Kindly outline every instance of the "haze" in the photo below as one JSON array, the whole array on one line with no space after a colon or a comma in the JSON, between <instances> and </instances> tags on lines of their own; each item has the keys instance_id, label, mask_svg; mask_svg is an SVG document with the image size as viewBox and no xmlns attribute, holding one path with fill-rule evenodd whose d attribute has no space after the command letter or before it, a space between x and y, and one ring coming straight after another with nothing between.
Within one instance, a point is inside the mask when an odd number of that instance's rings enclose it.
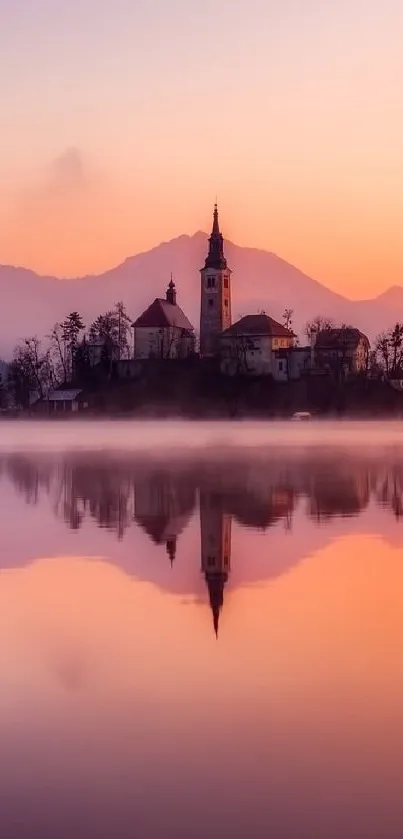
<instances>
[{"instance_id":1,"label":"haze","mask_svg":"<svg viewBox=\"0 0 403 839\"><path fill-rule=\"evenodd\" d=\"M218 193L225 235L238 243L271 250L330 287L353 298L369 297L402 280L403 248L400 230L403 182L401 97L403 14L399 0L342 0L324 4L318 0L248 0L213 2L106 0L52 0L0 0L0 85L2 105L0 264L24 265L41 273L72 275L99 272L168 238L209 228L212 202Z\"/></svg>"}]
</instances>

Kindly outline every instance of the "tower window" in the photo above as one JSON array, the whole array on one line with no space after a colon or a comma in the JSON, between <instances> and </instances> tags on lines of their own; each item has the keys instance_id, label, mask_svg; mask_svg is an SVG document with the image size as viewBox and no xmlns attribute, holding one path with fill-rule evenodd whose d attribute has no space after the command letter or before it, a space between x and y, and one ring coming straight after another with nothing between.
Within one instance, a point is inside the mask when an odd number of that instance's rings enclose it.
<instances>
[{"instance_id":1,"label":"tower window","mask_svg":"<svg viewBox=\"0 0 403 839\"><path fill-rule=\"evenodd\" d=\"M224 279L224 288L228 289L229 285L229 281L227 276L225 276Z\"/></svg>"},{"instance_id":2,"label":"tower window","mask_svg":"<svg viewBox=\"0 0 403 839\"><path fill-rule=\"evenodd\" d=\"M228 308L228 299L225 299L224 302L225 307Z\"/></svg>"},{"instance_id":3,"label":"tower window","mask_svg":"<svg viewBox=\"0 0 403 839\"><path fill-rule=\"evenodd\" d=\"M208 303L211 308L214 304L214 302L213 298L209 298Z\"/></svg>"},{"instance_id":4,"label":"tower window","mask_svg":"<svg viewBox=\"0 0 403 839\"><path fill-rule=\"evenodd\" d=\"M215 288L215 277L211 276L210 275L207 279L207 287L210 288Z\"/></svg>"}]
</instances>

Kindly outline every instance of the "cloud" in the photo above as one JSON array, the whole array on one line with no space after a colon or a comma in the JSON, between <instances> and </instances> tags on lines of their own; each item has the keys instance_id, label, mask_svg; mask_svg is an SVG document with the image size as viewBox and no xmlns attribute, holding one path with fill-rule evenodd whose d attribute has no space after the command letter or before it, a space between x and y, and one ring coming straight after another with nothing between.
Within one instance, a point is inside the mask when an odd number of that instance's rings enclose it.
<instances>
[{"instance_id":1,"label":"cloud","mask_svg":"<svg viewBox=\"0 0 403 839\"><path fill-rule=\"evenodd\" d=\"M83 152L77 147L68 147L51 162L47 176L47 188L52 193L57 193L69 191L81 191L88 185L89 175Z\"/></svg>"}]
</instances>

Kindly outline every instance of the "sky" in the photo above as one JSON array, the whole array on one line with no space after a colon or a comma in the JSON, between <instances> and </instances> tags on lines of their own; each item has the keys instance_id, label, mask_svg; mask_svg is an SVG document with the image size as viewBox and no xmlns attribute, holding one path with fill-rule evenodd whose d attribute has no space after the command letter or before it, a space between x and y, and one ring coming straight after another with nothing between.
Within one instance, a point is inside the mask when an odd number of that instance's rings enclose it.
<instances>
[{"instance_id":1,"label":"sky","mask_svg":"<svg viewBox=\"0 0 403 839\"><path fill-rule=\"evenodd\" d=\"M0 264L24 265L41 273L71 276L104 271L128 257L181 234L210 229L213 202L218 198L223 233L238 244L271 250L336 291L353 298L370 297L403 280L403 120L401 104L403 80L403 4L395 0L187 0L0 0L0 91L1 113L0 168Z\"/></svg>"}]
</instances>

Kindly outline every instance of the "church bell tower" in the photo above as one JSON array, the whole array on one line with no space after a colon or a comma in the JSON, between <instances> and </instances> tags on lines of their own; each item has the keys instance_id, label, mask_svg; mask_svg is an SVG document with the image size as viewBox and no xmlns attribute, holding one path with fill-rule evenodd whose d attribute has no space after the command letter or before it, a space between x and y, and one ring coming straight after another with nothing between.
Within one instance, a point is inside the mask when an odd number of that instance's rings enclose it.
<instances>
[{"instance_id":1,"label":"church bell tower","mask_svg":"<svg viewBox=\"0 0 403 839\"><path fill-rule=\"evenodd\" d=\"M220 231L217 204L214 209L212 233L209 239L209 249L205 264L201 271L201 299L200 322L200 355L205 357L216 355L219 351L219 335L232 324L231 311L231 271L228 267L224 252L223 236Z\"/></svg>"}]
</instances>

